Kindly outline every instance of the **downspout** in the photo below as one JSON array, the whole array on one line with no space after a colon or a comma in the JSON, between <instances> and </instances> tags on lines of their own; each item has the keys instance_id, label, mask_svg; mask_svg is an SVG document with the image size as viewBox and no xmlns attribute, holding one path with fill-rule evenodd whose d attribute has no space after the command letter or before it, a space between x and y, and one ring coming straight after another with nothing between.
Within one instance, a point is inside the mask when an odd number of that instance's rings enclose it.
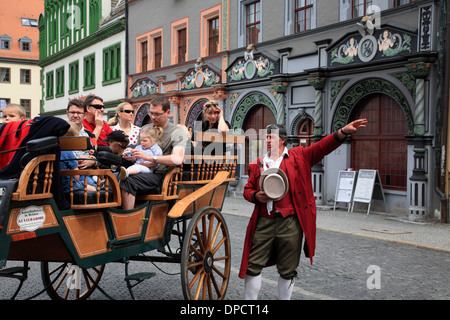
<instances>
[{"instance_id":1,"label":"downspout","mask_svg":"<svg viewBox=\"0 0 450 320\"><path fill-rule=\"evenodd\" d=\"M436 135L435 138L441 140L438 145L439 156L436 156L436 165L435 170L436 174L435 185L435 190L440 198L441 223L447 223L448 216L447 212L448 208L448 200L446 192L447 180L446 182L447 172L447 152L448 148L447 144L448 140L448 124L449 88L449 77L446 68L450 62L450 34L445 31L450 30L449 26L448 11L447 13L449 0L441 0L441 18L439 34L440 42L441 42L438 46L438 53L439 57L438 62L438 71L441 81L440 93L438 87L438 94L437 109L438 107L437 114L441 113L440 122L441 131L436 131Z\"/></svg>"},{"instance_id":2,"label":"downspout","mask_svg":"<svg viewBox=\"0 0 450 320\"><path fill-rule=\"evenodd\" d=\"M442 151L446 152L446 157L443 164L443 169L448 173L447 166L448 158L447 156L449 148L448 145L448 131L449 111L448 113L449 105L449 98L450 82L448 70L444 70L444 78L443 97L442 101L443 107L443 119L442 133L443 139L442 145L447 147ZM449 30L450 32L449 5L449 0L444 1L445 8L443 9L445 14L444 19L445 17L445 52L444 50L445 58L445 62L444 67L447 68L450 66L450 37ZM449 194L445 193L443 199L441 196L441 223L448 223L448 195ZM447 191L446 186L448 187L448 179L444 179L448 177L448 174L444 174L443 181L441 181L441 190Z\"/></svg>"}]
</instances>

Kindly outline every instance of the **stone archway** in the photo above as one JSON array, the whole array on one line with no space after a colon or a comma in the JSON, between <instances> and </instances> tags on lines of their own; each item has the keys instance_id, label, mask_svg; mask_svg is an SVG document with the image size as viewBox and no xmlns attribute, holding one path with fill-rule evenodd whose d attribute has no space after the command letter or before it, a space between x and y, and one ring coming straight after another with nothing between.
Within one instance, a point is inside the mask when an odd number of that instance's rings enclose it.
<instances>
[{"instance_id":1,"label":"stone archway","mask_svg":"<svg viewBox=\"0 0 450 320\"><path fill-rule=\"evenodd\" d=\"M408 129L408 134L412 135L414 132L414 125L412 113L405 96L402 93L395 85L383 79L366 79L355 84L344 94L337 107L333 118L331 131L334 132L346 125L354 112L354 107L358 106L360 101L368 95L376 93L383 93L393 98L404 112Z\"/></svg>"},{"instance_id":2,"label":"stone archway","mask_svg":"<svg viewBox=\"0 0 450 320\"><path fill-rule=\"evenodd\" d=\"M240 101L232 117L233 120L232 127L234 130L238 130L243 129L244 121L248 112L253 106L258 105L264 105L269 108L272 112L276 119L277 111L275 106L270 98L266 95L260 92L252 92L243 97Z\"/></svg>"}]
</instances>

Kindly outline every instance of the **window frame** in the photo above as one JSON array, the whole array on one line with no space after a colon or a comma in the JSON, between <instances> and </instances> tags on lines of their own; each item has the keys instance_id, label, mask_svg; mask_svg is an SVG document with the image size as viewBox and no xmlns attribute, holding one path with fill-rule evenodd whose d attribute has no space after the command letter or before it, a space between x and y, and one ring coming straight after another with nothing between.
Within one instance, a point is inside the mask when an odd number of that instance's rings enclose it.
<instances>
[{"instance_id":1,"label":"window frame","mask_svg":"<svg viewBox=\"0 0 450 320\"><path fill-rule=\"evenodd\" d=\"M65 68L63 65L55 70L56 75L55 76L55 96L56 98L64 96L65 88Z\"/></svg>"},{"instance_id":2,"label":"window frame","mask_svg":"<svg viewBox=\"0 0 450 320\"><path fill-rule=\"evenodd\" d=\"M122 73L121 69L122 67L122 62L121 58L122 54L121 46L121 42L119 42L114 44L103 49L103 73L102 71L103 77L102 84L103 86L115 83L120 82Z\"/></svg>"},{"instance_id":3,"label":"window frame","mask_svg":"<svg viewBox=\"0 0 450 320\"><path fill-rule=\"evenodd\" d=\"M69 64L69 85L68 92L69 94L78 93L79 91L79 60L77 60L70 63Z\"/></svg>"},{"instance_id":4,"label":"window frame","mask_svg":"<svg viewBox=\"0 0 450 320\"><path fill-rule=\"evenodd\" d=\"M83 90L89 90L95 88L96 84L95 77L95 52L93 53L88 55L84 57L83 58Z\"/></svg>"},{"instance_id":5,"label":"window frame","mask_svg":"<svg viewBox=\"0 0 450 320\"><path fill-rule=\"evenodd\" d=\"M262 1L258 0L257 1L253 1L245 5L245 12L244 17L245 25L244 23L245 31L245 44L246 46L250 44L256 44L260 42L262 40L260 36L262 29L262 23L261 25L262 17ZM251 6L255 6L254 14L251 14L254 16L255 20L254 22L248 22L248 17L252 15L248 15L248 10ZM256 36L254 34L250 39L249 34L249 28L253 29L253 28L257 26L258 26L259 30ZM259 5L259 20L256 21L256 6L258 3Z\"/></svg>"},{"instance_id":6,"label":"window frame","mask_svg":"<svg viewBox=\"0 0 450 320\"><path fill-rule=\"evenodd\" d=\"M189 16L181 19L171 22L171 54L170 59L171 65L180 64L180 60L178 56L179 55L178 46L179 48L178 41L179 43L178 35L178 31L182 29L186 29L186 51L185 56L183 61L189 61Z\"/></svg>"},{"instance_id":7,"label":"window frame","mask_svg":"<svg viewBox=\"0 0 450 320\"><path fill-rule=\"evenodd\" d=\"M53 70L46 73L46 79L45 83L46 87L46 100L50 100L54 98L54 70Z\"/></svg>"},{"instance_id":8,"label":"window frame","mask_svg":"<svg viewBox=\"0 0 450 320\"><path fill-rule=\"evenodd\" d=\"M222 19L222 5L220 4L213 7L207 9L200 12L200 56L204 57L214 55L222 51L223 50ZM211 21L216 20L217 18L217 34L216 38L217 44L215 52L210 51L210 37L211 39L210 30L210 25Z\"/></svg>"},{"instance_id":9,"label":"window frame","mask_svg":"<svg viewBox=\"0 0 450 320\"><path fill-rule=\"evenodd\" d=\"M31 115L31 99L20 99L20 104L25 110L25 117L28 119L30 119ZM24 105L27 103L29 105Z\"/></svg>"},{"instance_id":10,"label":"window frame","mask_svg":"<svg viewBox=\"0 0 450 320\"><path fill-rule=\"evenodd\" d=\"M20 69L20 84L24 84L31 85L31 69ZM24 81L22 81L23 79L23 72L25 72L28 71L28 82Z\"/></svg>"},{"instance_id":11,"label":"window frame","mask_svg":"<svg viewBox=\"0 0 450 320\"><path fill-rule=\"evenodd\" d=\"M11 68L9 68L1 67L0 70L0 83L11 83ZM4 70L2 69L7 70L8 70L8 80L6 81L2 81L1 76L1 70Z\"/></svg>"},{"instance_id":12,"label":"window frame","mask_svg":"<svg viewBox=\"0 0 450 320\"><path fill-rule=\"evenodd\" d=\"M305 5L301 7L297 7L298 0L294 0L294 8L293 6L294 14L294 32L295 34L303 32L309 30L313 29L313 18L315 5L315 1L313 0L305 0ZM297 26L299 25L298 20L298 13L300 12L304 12L305 19L300 21L304 21L303 25L304 29L302 30L297 30ZM308 11L310 15L308 20L307 15ZM311 3L307 4L308 1L312 2ZM309 20L309 26L307 25Z\"/></svg>"}]
</instances>

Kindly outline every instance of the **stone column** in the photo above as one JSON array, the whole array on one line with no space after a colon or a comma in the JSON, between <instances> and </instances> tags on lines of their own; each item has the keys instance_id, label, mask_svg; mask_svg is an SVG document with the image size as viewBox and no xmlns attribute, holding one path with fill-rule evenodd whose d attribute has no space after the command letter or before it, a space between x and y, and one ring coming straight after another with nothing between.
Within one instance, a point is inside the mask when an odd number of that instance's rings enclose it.
<instances>
[{"instance_id":1,"label":"stone column","mask_svg":"<svg viewBox=\"0 0 450 320\"><path fill-rule=\"evenodd\" d=\"M323 103L322 96L323 96L322 92L324 88L326 82L326 78L322 77L313 77L308 79L308 83L315 88L315 99L314 122L314 133L315 137L322 137L323 131L323 116L322 118L323 110Z\"/></svg>"},{"instance_id":2,"label":"stone column","mask_svg":"<svg viewBox=\"0 0 450 320\"><path fill-rule=\"evenodd\" d=\"M414 144L414 164L413 175L409 179L410 195L408 212L409 214L409 220L413 221L426 219L429 215L427 198L428 180L425 169L426 157L425 141L424 137L425 131L425 127L424 116L425 112L424 89L425 79L429 73L430 63L421 62L404 65L407 69L416 79L415 101L414 120L414 133L415 137Z\"/></svg>"},{"instance_id":3,"label":"stone column","mask_svg":"<svg viewBox=\"0 0 450 320\"><path fill-rule=\"evenodd\" d=\"M308 79L308 83L315 88L315 99L314 122L314 134L316 142L321 140L324 132L323 127L323 99L322 101L323 91L327 79L323 77L312 77ZM323 205L324 203L323 187L324 183L324 178L323 161L313 166L312 171L312 182L314 194L316 201L316 205Z\"/></svg>"},{"instance_id":4,"label":"stone column","mask_svg":"<svg viewBox=\"0 0 450 320\"><path fill-rule=\"evenodd\" d=\"M177 95L173 95L168 98L171 104L175 106L176 110L176 119L175 124L180 124L181 122L180 116L181 118L180 109L181 97Z\"/></svg>"},{"instance_id":5,"label":"stone column","mask_svg":"<svg viewBox=\"0 0 450 320\"><path fill-rule=\"evenodd\" d=\"M271 89L275 91L276 93L275 98L277 102L277 106L276 107L277 111L276 120L278 124L286 125L285 109L286 105L285 100L285 93L287 92L288 86L288 82L278 81L277 82L273 82L271 85Z\"/></svg>"}]
</instances>

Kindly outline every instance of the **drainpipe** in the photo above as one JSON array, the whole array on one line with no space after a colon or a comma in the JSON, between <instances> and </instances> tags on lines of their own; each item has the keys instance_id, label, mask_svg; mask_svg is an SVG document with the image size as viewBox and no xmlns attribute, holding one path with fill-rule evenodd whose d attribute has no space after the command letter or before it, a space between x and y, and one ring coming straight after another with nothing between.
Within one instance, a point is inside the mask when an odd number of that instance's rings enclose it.
<instances>
[{"instance_id":1,"label":"drainpipe","mask_svg":"<svg viewBox=\"0 0 450 320\"><path fill-rule=\"evenodd\" d=\"M448 120L449 115L448 111L449 105L449 85L450 87L449 75L445 68L450 65L450 34L446 31L450 31L450 22L448 9L449 0L440 1L443 5L442 12L445 22L443 30L439 30L441 34L445 34L444 40L445 42L443 50L444 50L444 55L443 59L445 62L442 67L442 63L441 61L443 82L441 103L442 105L442 111L441 152L441 159L440 166L436 169L437 171L438 185L436 189L440 197L441 207L441 223L447 223L448 217L448 198L446 192L446 187L449 182L445 180L448 176L446 172L447 168L448 140ZM443 173L442 170L446 170Z\"/></svg>"}]
</instances>

